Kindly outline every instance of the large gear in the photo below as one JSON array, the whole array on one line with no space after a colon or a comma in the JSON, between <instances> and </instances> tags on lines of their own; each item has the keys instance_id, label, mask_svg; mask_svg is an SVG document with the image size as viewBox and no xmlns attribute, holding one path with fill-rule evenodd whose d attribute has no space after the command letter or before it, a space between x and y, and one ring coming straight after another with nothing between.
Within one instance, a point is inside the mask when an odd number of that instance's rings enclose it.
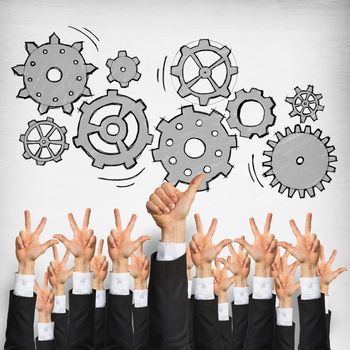
<instances>
[{"instance_id":1,"label":"large gear","mask_svg":"<svg viewBox=\"0 0 350 350\"><path fill-rule=\"evenodd\" d=\"M136 161L143 151L146 146L152 144L153 136L149 134L148 121L144 112L146 107L142 100L135 101L129 97L119 94L117 90L107 90L107 94L97 98L90 103L85 102L81 105L80 110L82 114L78 126L78 135L72 139L76 147L81 147L89 157L93 159L93 166L101 169L105 166L117 166L122 165L128 169L136 165ZM118 115L108 115L104 117L99 125L94 124L91 120L96 112L105 107L113 105L121 106ZM96 134L104 143L115 146L115 152L110 153L96 148L91 142L90 135ZM136 137L132 143L126 140L129 131L126 119L129 115L135 118L138 128ZM117 133L111 134L108 129L112 125L118 129Z\"/></svg>"},{"instance_id":2,"label":"large gear","mask_svg":"<svg viewBox=\"0 0 350 350\"><path fill-rule=\"evenodd\" d=\"M28 123L29 128L27 130L24 134L20 135L20 140L23 144L24 148L23 158L28 159L34 159L37 165L44 165L50 161L58 162L62 160L61 155L62 157L63 152L69 148L69 144L66 143L66 133L67 131L65 127L61 127L54 123L54 119L49 117L45 120L37 121L33 120ZM48 156L43 155L43 150L47 151ZM49 128L47 132L43 132L45 128ZM33 134L39 135L33 138ZM55 146L57 146L58 150L54 150Z\"/></svg>"},{"instance_id":3,"label":"large gear","mask_svg":"<svg viewBox=\"0 0 350 350\"><path fill-rule=\"evenodd\" d=\"M132 58L128 56L126 51L119 51L117 57L114 59L109 58L106 63L106 65L109 69L111 73L107 76L107 80L111 83L114 81L118 82L122 88L126 88L132 80L137 81L140 79L141 75L138 71L138 66L140 62L137 56Z\"/></svg>"},{"instance_id":4,"label":"large gear","mask_svg":"<svg viewBox=\"0 0 350 350\"><path fill-rule=\"evenodd\" d=\"M204 173L205 177L198 191L209 189L209 182L221 174L227 177L233 167L229 162L231 154L231 148L237 148L237 140L234 135L230 136L222 123L224 116L214 110L209 114L202 112L195 111L192 105L181 107L181 113L170 120L162 119L156 128L161 133L159 139L158 148L153 149L153 160L161 162L167 173L166 180L175 184L182 183L189 184L194 175L200 173ZM202 151L195 155L187 153L188 142L194 141L202 145Z\"/></svg>"},{"instance_id":5,"label":"large gear","mask_svg":"<svg viewBox=\"0 0 350 350\"><path fill-rule=\"evenodd\" d=\"M231 65L230 56L231 51L226 45L220 48L210 43L209 39L200 39L197 46L190 47L185 45L181 47L180 51L181 55L177 64L177 65L171 67L171 74L179 79L180 86L177 92L180 96L184 98L190 95L197 97L201 106L205 106L208 105L209 101L217 97L222 97L226 98L229 97L230 93L229 87L233 76L238 73L238 67ZM195 77L188 81L185 81L184 72L184 67L188 58L192 58L198 67L198 73ZM209 66L204 66L197 54L205 51L213 53L219 56L220 58ZM226 76L224 82L219 86L212 76L213 70L222 64L225 65L226 71ZM213 91L206 92L204 93L196 91L193 88L200 79L207 79L210 83L213 89Z\"/></svg>"},{"instance_id":6,"label":"large gear","mask_svg":"<svg viewBox=\"0 0 350 350\"><path fill-rule=\"evenodd\" d=\"M314 87L312 85L308 85L308 88L305 90L301 90L298 86L294 89L296 93L294 97L287 97L285 102L292 104L293 110L288 114L292 117L299 116L300 118L300 122L303 123L305 122L307 118L311 118L313 121L317 121L317 111L324 111L324 106L320 105L320 99L322 98L322 94L315 94L313 90Z\"/></svg>"},{"instance_id":7,"label":"large gear","mask_svg":"<svg viewBox=\"0 0 350 350\"><path fill-rule=\"evenodd\" d=\"M264 176L273 176L270 186L274 187L279 184L279 192L283 193L288 189L288 197L292 198L297 190L300 198L304 198L306 193L311 197L315 197L315 187L322 191L324 190L323 182L330 182L331 179L328 173L335 172L335 168L330 164L337 161L337 157L331 154L335 150L335 146L329 146L329 137L321 138L322 131L318 129L313 133L311 127L307 125L303 131L300 125L296 125L293 132L289 127L285 128L285 135L279 132L276 133L277 141L268 140L267 144L273 149L262 153L271 159L262 164L270 169L264 173Z\"/></svg>"},{"instance_id":8,"label":"large gear","mask_svg":"<svg viewBox=\"0 0 350 350\"><path fill-rule=\"evenodd\" d=\"M12 68L15 74L23 77L24 88L19 91L17 97L22 98L30 98L39 104L38 107L39 114L44 114L51 108L62 108L65 113L71 114L73 110L73 103L77 101L81 96L91 96L91 92L87 85L88 75L94 72L97 68L92 64L87 64L81 54L83 47L83 42L76 42L70 45L60 43L59 37L54 32L49 38L49 42L39 46L34 42L26 42L25 47L29 55L23 65L18 65Z\"/></svg>"},{"instance_id":9,"label":"large gear","mask_svg":"<svg viewBox=\"0 0 350 350\"><path fill-rule=\"evenodd\" d=\"M226 109L229 113L227 121L230 127L238 129L241 137L252 138L255 134L260 138L266 136L268 133L268 128L275 124L276 117L273 113L273 109L275 106L274 100L270 97L263 97L263 91L253 88L248 92L243 89L235 93L235 99L228 102ZM262 121L257 125L248 126L243 124L240 115L242 107L246 102L252 102L250 101L256 102L260 104L264 111L264 115Z\"/></svg>"}]
</instances>

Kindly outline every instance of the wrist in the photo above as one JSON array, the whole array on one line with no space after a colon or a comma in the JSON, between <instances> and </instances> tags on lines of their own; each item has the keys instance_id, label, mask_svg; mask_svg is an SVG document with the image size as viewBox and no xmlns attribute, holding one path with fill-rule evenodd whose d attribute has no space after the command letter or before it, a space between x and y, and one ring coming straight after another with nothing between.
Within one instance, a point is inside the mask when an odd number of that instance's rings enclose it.
<instances>
[{"instance_id":1,"label":"wrist","mask_svg":"<svg viewBox=\"0 0 350 350\"><path fill-rule=\"evenodd\" d=\"M161 242L170 243L182 243L186 242L186 220L182 220L175 223L162 228L161 237Z\"/></svg>"},{"instance_id":2,"label":"wrist","mask_svg":"<svg viewBox=\"0 0 350 350\"><path fill-rule=\"evenodd\" d=\"M92 288L95 290L104 290L103 281L101 281L97 279L94 278L92 284Z\"/></svg>"},{"instance_id":3,"label":"wrist","mask_svg":"<svg viewBox=\"0 0 350 350\"><path fill-rule=\"evenodd\" d=\"M115 273L127 273L128 271L128 258L120 258L122 259L117 259L113 261L112 266L112 272Z\"/></svg>"},{"instance_id":4,"label":"wrist","mask_svg":"<svg viewBox=\"0 0 350 350\"><path fill-rule=\"evenodd\" d=\"M186 270L187 276L187 280L192 280L192 269L188 269Z\"/></svg>"},{"instance_id":5,"label":"wrist","mask_svg":"<svg viewBox=\"0 0 350 350\"><path fill-rule=\"evenodd\" d=\"M237 276L239 275L235 276L235 287L239 287L242 288L247 287L247 279L241 276Z\"/></svg>"},{"instance_id":6,"label":"wrist","mask_svg":"<svg viewBox=\"0 0 350 350\"><path fill-rule=\"evenodd\" d=\"M85 273L90 272L90 261L84 258L75 258L75 266L74 271L77 272Z\"/></svg>"},{"instance_id":7,"label":"wrist","mask_svg":"<svg viewBox=\"0 0 350 350\"><path fill-rule=\"evenodd\" d=\"M218 301L219 305L221 303L226 303L228 302L228 298L227 291L223 292L225 291L221 291L217 296L218 296Z\"/></svg>"},{"instance_id":8,"label":"wrist","mask_svg":"<svg viewBox=\"0 0 350 350\"><path fill-rule=\"evenodd\" d=\"M145 280L141 279L134 279L134 289L137 290L143 290L147 289L147 282Z\"/></svg>"},{"instance_id":9,"label":"wrist","mask_svg":"<svg viewBox=\"0 0 350 350\"><path fill-rule=\"evenodd\" d=\"M301 266L301 277L315 277L317 276L316 269L316 265L308 263L302 263Z\"/></svg>"},{"instance_id":10,"label":"wrist","mask_svg":"<svg viewBox=\"0 0 350 350\"><path fill-rule=\"evenodd\" d=\"M65 284L58 284L53 288L54 294L56 296L65 295Z\"/></svg>"},{"instance_id":11,"label":"wrist","mask_svg":"<svg viewBox=\"0 0 350 350\"><path fill-rule=\"evenodd\" d=\"M35 261L31 260L29 261L24 261L19 263L18 272L18 274L25 275L34 275L35 269Z\"/></svg>"},{"instance_id":12,"label":"wrist","mask_svg":"<svg viewBox=\"0 0 350 350\"><path fill-rule=\"evenodd\" d=\"M41 323L50 323L52 322L51 317L51 312L44 311L40 311L38 315L38 322Z\"/></svg>"},{"instance_id":13,"label":"wrist","mask_svg":"<svg viewBox=\"0 0 350 350\"><path fill-rule=\"evenodd\" d=\"M255 276L260 277L271 277L271 265L269 265L263 262L257 262L255 265Z\"/></svg>"},{"instance_id":14,"label":"wrist","mask_svg":"<svg viewBox=\"0 0 350 350\"><path fill-rule=\"evenodd\" d=\"M292 297L284 297L280 299L279 300L279 308L292 308Z\"/></svg>"},{"instance_id":15,"label":"wrist","mask_svg":"<svg viewBox=\"0 0 350 350\"><path fill-rule=\"evenodd\" d=\"M202 264L197 266L196 269L196 277L199 278L206 278L211 277L213 276L212 267L210 263L206 264Z\"/></svg>"},{"instance_id":16,"label":"wrist","mask_svg":"<svg viewBox=\"0 0 350 350\"><path fill-rule=\"evenodd\" d=\"M329 294L329 284L322 284L321 282L321 293L323 293L323 294L328 296Z\"/></svg>"}]
</instances>

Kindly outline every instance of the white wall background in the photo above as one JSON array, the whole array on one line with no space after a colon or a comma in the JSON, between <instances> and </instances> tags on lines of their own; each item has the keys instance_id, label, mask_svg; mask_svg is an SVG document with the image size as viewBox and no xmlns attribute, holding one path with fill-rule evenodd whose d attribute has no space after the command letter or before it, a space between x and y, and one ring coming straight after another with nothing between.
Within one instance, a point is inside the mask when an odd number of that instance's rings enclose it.
<instances>
[{"instance_id":1,"label":"white wall background","mask_svg":"<svg viewBox=\"0 0 350 350\"><path fill-rule=\"evenodd\" d=\"M65 44L85 39L67 26L86 27L92 30L100 37L99 52L86 40L83 52L86 61L94 64L100 69L90 76L89 84L95 96L104 95L106 88L118 88L107 82L106 58L115 56L118 50L124 49L140 58L141 81L131 84L125 93L134 98L142 98L148 106L146 112L153 131L160 117L173 117L183 102L173 89L167 75L167 94L156 81L156 69L160 67L166 54L172 59L182 44L201 38L209 38L232 47L240 70L235 90L253 87L261 88L276 101L277 121L270 134L289 125L294 126L298 119L289 119L290 105L284 102L285 96L292 95L294 86L306 87L310 83L324 96L322 102L326 107L314 125L330 136L339 159L333 181L313 199L291 199L268 187L268 181L261 178L266 188L259 187L250 180L247 170L247 164L252 153L257 153L257 172L261 174L262 152L268 139L239 139L239 147L233 157L235 168L227 179L217 179L208 193L199 193L192 211L201 213L206 223L214 216L220 218L216 239L237 236L244 233L249 237L248 217L254 216L260 224L268 211L274 212L273 232L282 240L294 240L287 221L294 217L302 225L307 210L314 213L314 231L319 234L329 254L332 248L338 249L337 266L350 266L350 256L348 252L350 226L348 220L350 187L347 182L350 166L348 153L350 124L348 110L350 39L348 20L350 7L348 1L154 1L13 1L0 0L0 7L0 65L1 135L0 139L1 193L2 202L0 214L1 229L0 264L3 270L0 291L0 344L4 341L9 290L13 288L14 274L17 267L14 251L15 236L23 226L23 209L30 208L35 223L44 215L48 217L48 223L42 237L43 242L55 233L63 232L70 235L66 214L71 211L81 220L85 206L93 209L91 224L98 237L106 237L113 224L113 207L120 207L125 220L133 211L139 215L134 235L151 234L155 239L145 246L147 252L154 250L159 233L145 209L145 203L150 193L164 179L165 173L160 163L153 163L149 146L140 159L136 169L146 168L133 187L119 190L112 183L99 181L97 176L118 177L131 175L122 169L112 168L101 171L92 167L90 159L72 144L71 137L75 136L79 118L78 103L72 116L65 115L59 110L53 110L48 113L58 124L67 126L70 149L64 153L62 162L39 167L22 157L23 148L17 138L25 131L30 120L39 118L34 101L14 98L22 85L21 78L14 76L10 67L24 62L27 56L24 46L26 40L41 44L48 41L48 37L54 30ZM337 350L346 349L345 340L350 324L350 306L347 301L350 288L349 275L344 274L332 287L332 348ZM37 272L40 279L51 257L50 253L38 259ZM226 101L213 105L224 113ZM189 235L193 233L193 219L189 218Z\"/></svg>"}]
</instances>

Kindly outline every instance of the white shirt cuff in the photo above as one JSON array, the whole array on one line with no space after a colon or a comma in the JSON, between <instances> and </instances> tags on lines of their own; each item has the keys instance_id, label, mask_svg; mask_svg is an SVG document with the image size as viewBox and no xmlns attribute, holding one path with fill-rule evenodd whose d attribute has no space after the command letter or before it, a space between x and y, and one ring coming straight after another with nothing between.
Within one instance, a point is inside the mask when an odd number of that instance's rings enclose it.
<instances>
[{"instance_id":1,"label":"white shirt cuff","mask_svg":"<svg viewBox=\"0 0 350 350\"><path fill-rule=\"evenodd\" d=\"M49 322L51 323L38 323L38 340L41 341L49 341L54 339L54 322Z\"/></svg>"},{"instance_id":2,"label":"white shirt cuff","mask_svg":"<svg viewBox=\"0 0 350 350\"><path fill-rule=\"evenodd\" d=\"M92 292L92 284L93 274L89 272L85 273L77 272L73 272L73 294L78 295L84 295L91 294Z\"/></svg>"},{"instance_id":3,"label":"white shirt cuff","mask_svg":"<svg viewBox=\"0 0 350 350\"><path fill-rule=\"evenodd\" d=\"M26 275L16 274L15 277L15 282L14 295L24 297L33 297L35 275Z\"/></svg>"},{"instance_id":4,"label":"white shirt cuff","mask_svg":"<svg viewBox=\"0 0 350 350\"><path fill-rule=\"evenodd\" d=\"M219 303L218 306L218 317L219 321L225 321L229 320L229 304L227 303Z\"/></svg>"},{"instance_id":5,"label":"white shirt cuff","mask_svg":"<svg viewBox=\"0 0 350 350\"><path fill-rule=\"evenodd\" d=\"M66 296L64 295L58 295L60 296L55 296L54 301L54 307L52 313L58 314L62 314L66 313Z\"/></svg>"},{"instance_id":6,"label":"white shirt cuff","mask_svg":"<svg viewBox=\"0 0 350 350\"><path fill-rule=\"evenodd\" d=\"M184 255L186 252L186 243L171 243L159 242L158 245L157 256L157 260L160 261L172 261L177 259Z\"/></svg>"},{"instance_id":7,"label":"white shirt cuff","mask_svg":"<svg viewBox=\"0 0 350 350\"><path fill-rule=\"evenodd\" d=\"M321 297L320 286L320 278L318 277L302 277L300 278L301 292L301 299L303 300L307 300L318 299Z\"/></svg>"},{"instance_id":8,"label":"white shirt cuff","mask_svg":"<svg viewBox=\"0 0 350 350\"><path fill-rule=\"evenodd\" d=\"M292 326L293 322L293 309L291 308L277 308L276 311L276 316L277 320L276 322L278 326Z\"/></svg>"},{"instance_id":9,"label":"white shirt cuff","mask_svg":"<svg viewBox=\"0 0 350 350\"><path fill-rule=\"evenodd\" d=\"M325 304L325 313L328 314L331 307L330 304L331 304L330 299L331 298L327 295L324 296Z\"/></svg>"},{"instance_id":10,"label":"white shirt cuff","mask_svg":"<svg viewBox=\"0 0 350 350\"><path fill-rule=\"evenodd\" d=\"M249 288L247 287L235 287L233 288L234 298L234 304L237 305L245 305L249 304Z\"/></svg>"},{"instance_id":11,"label":"white shirt cuff","mask_svg":"<svg viewBox=\"0 0 350 350\"><path fill-rule=\"evenodd\" d=\"M104 290L96 290L95 308L104 308L106 304L106 291Z\"/></svg>"},{"instance_id":12,"label":"white shirt cuff","mask_svg":"<svg viewBox=\"0 0 350 350\"><path fill-rule=\"evenodd\" d=\"M129 273L110 273L110 294L115 295L129 295Z\"/></svg>"},{"instance_id":13,"label":"white shirt cuff","mask_svg":"<svg viewBox=\"0 0 350 350\"><path fill-rule=\"evenodd\" d=\"M212 300L215 298L214 295L214 279L213 277L209 277L207 278L196 278L194 279L194 283L195 299L200 300Z\"/></svg>"},{"instance_id":14,"label":"white shirt cuff","mask_svg":"<svg viewBox=\"0 0 350 350\"><path fill-rule=\"evenodd\" d=\"M188 280L188 299L191 299L192 295L192 280Z\"/></svg>"},{"instance_id":15,"label":"white shirt cuff","mask_svg":"<svg viewBox=\"0 0 350 350\"><path fill-rule=\"evenodd\" d=\"M146 289L144 290L135 290L133 291L134 307L137 308L147 307L148 305L148 290Z\"/></svg>"},{"instance_id":16,"label":"white shirt cuff","mask_svg":"<svg viewBox=\"0 0 350 350\"><path fill-rule=\"evenodd\" d=\"M260 277L254 276L253 279L253 299L272 299L272 292L274 284L274 279L271 277Z\"/></svg>"}]
</instances>

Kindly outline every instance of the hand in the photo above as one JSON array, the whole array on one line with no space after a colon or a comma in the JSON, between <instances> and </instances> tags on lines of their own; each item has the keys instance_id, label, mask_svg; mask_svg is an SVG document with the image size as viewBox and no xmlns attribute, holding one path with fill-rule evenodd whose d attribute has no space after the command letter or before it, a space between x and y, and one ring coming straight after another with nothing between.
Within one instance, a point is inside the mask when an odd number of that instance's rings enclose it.
<instances>
[{"instance_id":1,"label":"hand","mask_svg":"<svg viewBox=\"0 0 350 350\"><path fill-rule=\"evenodd\" d=\"M208 277L212 276L212 269L211 264L212 262L222 250L222 249L233 241L229 239L222 240L219 244L215 245L213 244L212 239L216 229L217 223L217 219L213 219L207 234L204 234L202 223L199 214L195 214L195 223L196 221L197 234L194 234L190 243L191 256L193 262L196 267L197 273L197 277L201 278Z\"/></svg>"},{"instance_id":2,"label":"hand","mask_svg":"<svg viewBox=\"0 0 350 350\"><path fill-rule=\"evenodd\" d=\"M247 253L243 250L242 246L239 246L239 252L237 253L234 248L232 244L228 246L231 255L227 257L227 259L220 258L216 259L219 261L234 275L235 281L234 283L236 287L247 287L247 279L249 275L250 269L250 258ZM244 239L244 236L240 237Z\"/></svg>"},{"instance_id":3,"label":"hand","mask_svg":"<svg viewBox=\"0 0 350 350\"><path fill-rule=\"evenodd\" d=\"M319 258L320 252L320 242L317 238L316 234L311 234L312 213L308 213L306 218L305 231L304 235L301 233L294 220L290 220L290 225L295 236L297 240L297 243L294 247L292 244L285 242L279 242L278 245L284 248L301 263L301 277L316 277L316 269Z\"/></svg>"},{"instance_id":4,"label":"hand","mask_svg":"<svg viewBox=\"0 0 350 350\"><path fill-rule=\"evenodd\" d=\"M39 322L44 323L50 323L51 321L51 315L54 305L54 294L52 290L48 288L48 274L49 273L45 272L42 289L35 280L34 289L37 295L36 302L36 308L39 313Z\"/></svg>"},{"instance_id":5,"label":"hand","mask_svg":"<svg viewBox=\"0 0 350 350\"><path fill-rule=\"evenodd\" d=\"M186 191L182 192L177 189L174 185L168 182L165 182L159 187L151 195L146 205L147 210L152 216L158 227L160 227L162 231L162 241L167 242L180 243L185 242L185 221L195 197L197 191L204 177L202 173L193 178Z\"/></svg>"},{"instance_id":6,"label":"hand","mask_svg":"<svg viewBox=\"0 0 350 350\"><path fill-rule=\"evenodd\" d=\"M90 263L90 269L93 273L93 289L98 290L102 290L104 289L103 284L107 276L108 270L108 261L107 261L105 256L102 256L104 241L102 238L99 242L99 243L97 251L97 255L94 256Z\"/></svg>"},{"instance_id":7,"label":"hand","mask_svg":"<svg viewBox=\"0 0 350 350\"><path fill-rule=\"evenodd\" d=\"M228 289L232 286L235 280L234 276L229 277L228 274L228 269L225 265L221 270L220 267L220 263L218 259L215 260L216 266L216 268L213 273L214 275L214 291L215 293L218 297L218 302L221 303L225 303L228 301L227 294Z\"/></svg>"},{"instance_id":8,"label":"hand","mask_svg":"<svg viewBox=\"0 0 350 350\"><path fill-rule=\"evenodd\" d=\"M67 239L64 235L60 234L53 235L54 237L64 244L66 248L70 251L75 258L75 272L90 272L90 263L94 255L96 243L96 237L94 234L93 230L88 228L90 219L91 209L86 209L81 230L78 226L74 218L73 214L69 213L68 218L71 228L73 232L73 237L71 240Z\"/></svg>"},{"instance_id":9,"label":"hand","mask_svg":"<svg viewBox=\"0 0 350 350\"><path fill-rule=\"evenodd\" d=\"M70 254L69 250L67 250L64 256L61 261L59 259L56 245L52 246L54 260L50 262L48 269L48 275L49 281L52 287L55 296L60 295L65 295L65 284L72 276L74 268L68 269L66 265Z\"/></svg>"},{"instance_id":10,"label":"hand","mask_svg":"<svg viewBox=\"0 0 350 350\"><path fill-rule=\"evenodd\" d=\"M288 261L289 254L287 250L281 258L279 250L273 265L272 272L274 278L276 295L278 296L280 304L279 307L282 308L292 308L292 295L300 289L300 284L294 280L296 270L300 263L296 261L289 266Z\"/></svg>"},{"instance_id":11,"label":"hand","mask_svg":"<svg viewBox=\"0 0 350 350\"><path fill-rule=\"evenodd\" d=\"M113 267L111 272L128 272L128 259L131 255L142 244L146 241L150 240L150 236L145 235L140 237L134 241L131 240L130 236L135 224L137 216L133 214L126 228L123 230L119 209L114 210L116 229L111 230L111 232L107 239L109 255L112 261Z\"/></svg>"},{"instance_id":12,"label":"hand","mask_svg":"<svg viewBox=\"0 0 350 350\"><path fill-rule=\"evenodd\" d=\"M270 212L266 218L264 229L262 233L260 233L256 225L254 218L250 218L249 222L250 222L251 229L255 239L254 244L249 244L245 239L243 235L240 239L235 239L235 242L239 243L248 253L256 262L255 271L255 276L266 277L271 276L271 266L275 259L277 248L277 241L274 235L270 234L270 230L272 218L272 214Z\"/></svg>"},{"instance_id":13,"label":"hand","mask_svg":"<svg viewBox=\"0 0 350 350\"><path fill-rule=\"evenodd\" d=\"M188 280L192 280L192 269L194 265L192 260L190 248L188 247L187 246L186 253L186 264L187 278Z\"/></svg>"},{"instance_id":14,"label":"hand","mask_svg":"<svg viewBox=\"0 0 350 350\"><path fill-rule=\"evenodd\" d=\"M31 225L31 219L29 209L24 212L25 216L25 230L20 232L16 239L16 255L19 265L18 273L25 275L34 275L35 263L36 259L41 255L49 248L54 245L58 243L57 240L52 239L43 244L40 244L39 239L40 235L44 229L47 219L43 217L34 232L32 232Z\"/></svg>"},{"instance_id":15,"label":"hand","mask_svg":"<svg viewBox=\"0 0 350 350\"><path fill-rule=\"evenodd\" d=\"M143 251L142 243L137 249L137 256L135 253L131 255L131 263L128 267L130 275L134 278L134 288L142 290L147 289L147 282L149 275L150 271L149 270L149 261L145 255L143 255Z\"/></svg>"},{"instance_id":16,"label":"hand","mask_svg":"<svg viewBox=\"0 0 350 350\"><path fill-rule=\"evenodd\" d=\"M317 267L317 271L320 277L321 287L321 292L328 296L329 286L341 273L347 271L347 267L342 267L335 269L337 270L332 270L332 266L336 257L338 251L334 250L333 251L328 261L325 260L324 248L322 244L320 250L320 260Z\"/></svg>"}]
</instances>

